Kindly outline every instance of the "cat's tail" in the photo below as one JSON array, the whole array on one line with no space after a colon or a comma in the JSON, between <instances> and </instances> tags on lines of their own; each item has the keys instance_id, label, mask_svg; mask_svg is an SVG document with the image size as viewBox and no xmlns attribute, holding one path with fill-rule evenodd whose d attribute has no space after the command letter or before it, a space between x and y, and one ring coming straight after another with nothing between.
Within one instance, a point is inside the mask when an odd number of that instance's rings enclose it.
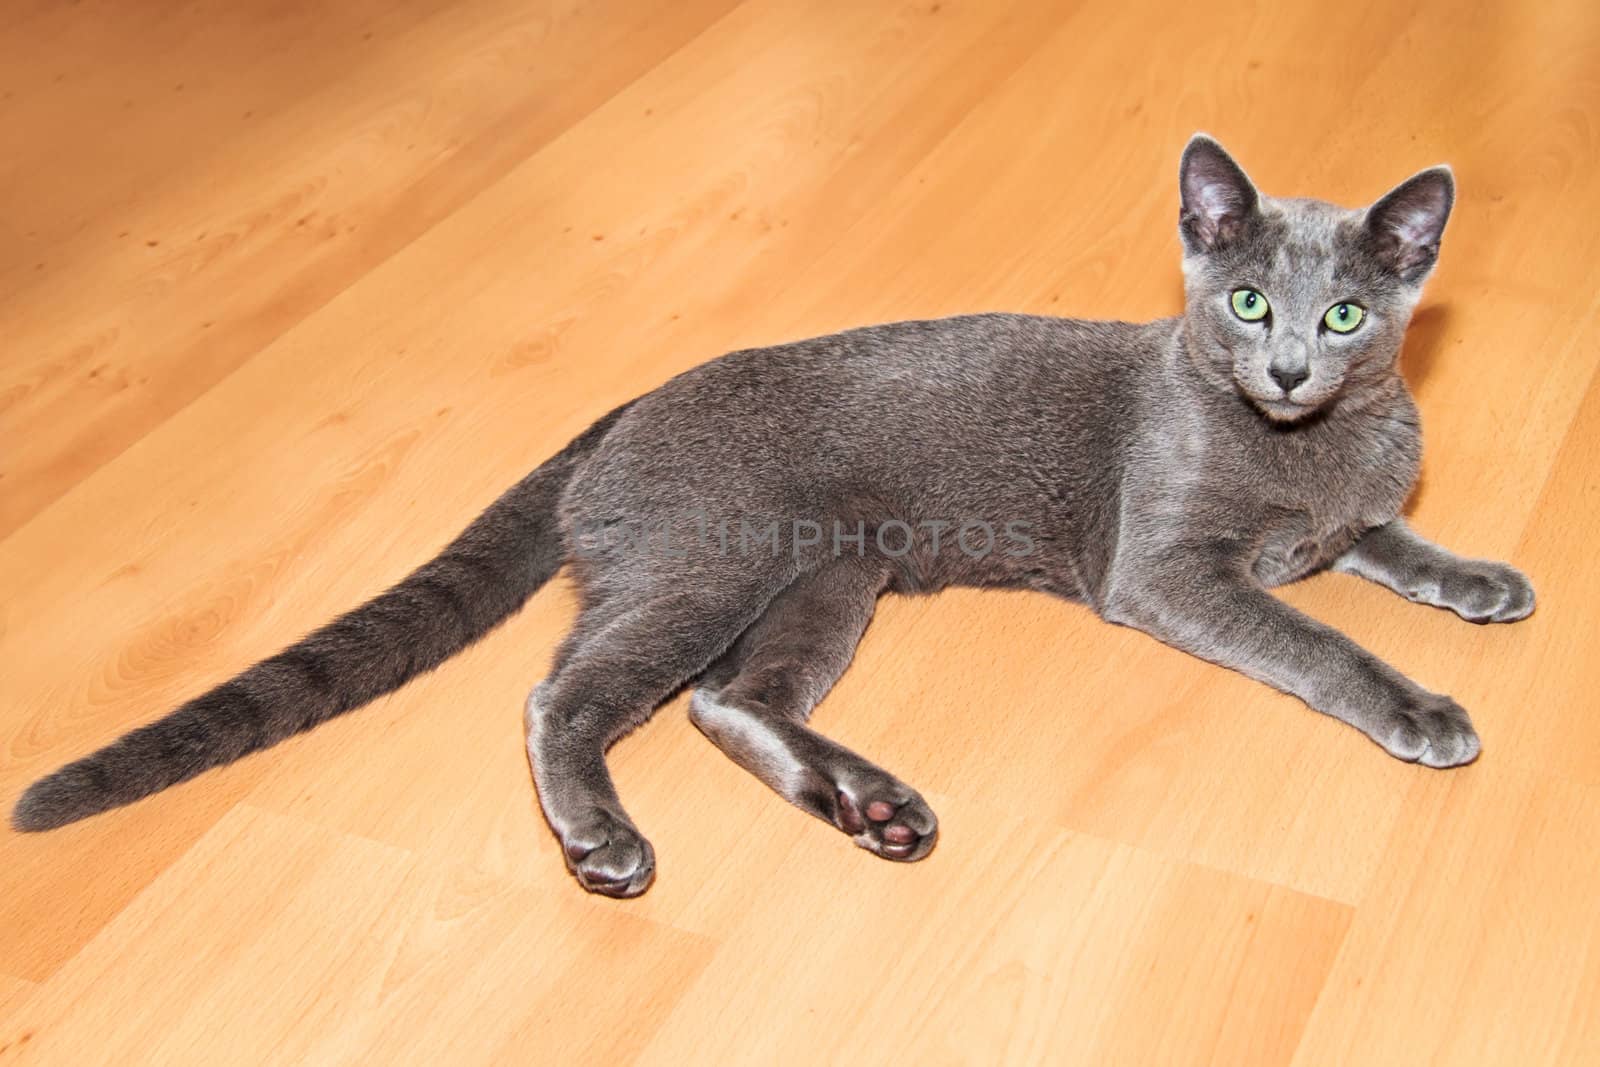
<instances>
[{"instance_id":1,"label":"cat's tail","mask_svg":"<svg viewBox=\"0 0 1600 1067\"><path fill-rule=\"evenodd\" d=\"M388 693L473 643L520 608L560 568L566 551L557 516L557 503L577 464L593 451L628 404L609 413L491 505L435 558L387 591L165 716L34 783L18 801L11 820L18 831L45 831L136 800L278 742Z\"/></svg>"}]
</instances>

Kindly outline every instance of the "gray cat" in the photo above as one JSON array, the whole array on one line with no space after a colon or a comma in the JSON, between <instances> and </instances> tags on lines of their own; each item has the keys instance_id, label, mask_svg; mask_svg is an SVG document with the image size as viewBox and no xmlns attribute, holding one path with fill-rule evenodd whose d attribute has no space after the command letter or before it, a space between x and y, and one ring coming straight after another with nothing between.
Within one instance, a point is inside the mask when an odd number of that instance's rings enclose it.
<instances>
[{"instance_id":1,"label":"gray cat","mask_svg":"<svg viewBox=\"0 0 1600 1067\"><path fill-rule=\"evenodd\" d=\"M935 845L936 817L914 788L806 726L810 713L845 670L882 592L930 592L951 584L1042 589L1286 692L1359 729L1397 758L1443 768L1473 761L1481 747L1466 713L1450 699L1423 689L1342 635L1275 599L1266 589L1331 566L1477 622L1521 620L1535 605L1529 581L1506 564L1463 559L1415 534L1398 514L1419 473L1418 414L1396 369L1398 349L1453 204L1453 175L1443 166L1414 175L1365 211L1261 195L1215 140L1196 135L1180 165L1185 314L1143 325L993 314L871 327L781 346L736 352L693 369L610 413L499 499L436 558L389 591L168 715L33 784L15 808L18 829L47 830L144 796L350 710L434 667L505 619L566 563L582 591L579 617L526 706L527 746L542 808L582 886L618 898L641 894L653 879L654 854L619 802L604 760L608 747L688 682L693 722L732 758L785 797L886 859L919 860Z\"/></svg>"}]
</instances>

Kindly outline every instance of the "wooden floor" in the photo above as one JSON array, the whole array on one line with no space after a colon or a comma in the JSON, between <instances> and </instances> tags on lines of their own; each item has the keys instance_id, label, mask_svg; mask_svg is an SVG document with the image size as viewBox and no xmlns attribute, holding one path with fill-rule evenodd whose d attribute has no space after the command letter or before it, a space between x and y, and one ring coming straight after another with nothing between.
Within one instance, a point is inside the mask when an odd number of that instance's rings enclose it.
<instances>
[{"instance_id":1,"label":"wooden floor","mask_svg":"<svg viewBox=\"0 0 1600 1067\"><path fill-rule=\"evenodd\" d=\"M1486 751L1473 767L1444 773L1398 764L1357 733L1266 689L1042 596L968 592L884 604L857 661L816 722L921 787L943 819L941 847L920 866L885 864L780 801L702 740L676 702L613 752L620 789L660 857L656 887L635 903L586 897L569 877L536 808L520 739L520 707L574 610L559 582L480 646L374 707L147 802L46 836L0 831L0 1060L51 1063L598 1063L1600 1063L1600 577L1592 545L1600 515L1600 8L1585 0L1530 4L1243 4L1223 14L1195 4L812 0L203 2L167 5L20 1L0 29L0 798L254 661L396 579L601 412L718 352L876 321L988 309L1148 319L1180 308L1175 178L1178 150L1195 128L1218 134L1267 190L1363 204L1424 164L1453 162L1462 196L1403 360L1426 420L1428 450L1414 524L1464 552L1513 559L1536 580L1541 609L1521 626L1476 628L1347 577L1317 577L1286 595L1473 711Z\"/></svg>"}]
</instances>

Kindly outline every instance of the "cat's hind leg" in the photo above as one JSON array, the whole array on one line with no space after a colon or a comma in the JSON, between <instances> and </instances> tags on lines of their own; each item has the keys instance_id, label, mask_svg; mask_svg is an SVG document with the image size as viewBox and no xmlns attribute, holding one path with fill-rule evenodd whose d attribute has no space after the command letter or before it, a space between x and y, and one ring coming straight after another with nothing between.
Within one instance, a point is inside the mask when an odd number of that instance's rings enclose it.
<instances>
[{"instance_id":1,"label":"cat's hind leg","mask_svg":"<svg viewBox=\"0 0 1600 1067\"><path fill-rule=\"evenodd\" d=\"M891 860L910 861L924 858L935 845L938 819L919 794L893 775L805 725L810 713L847 668L890 574L880 561L844 558L801 577L774 598L760 618L704 676L691 698L690 719L723 751L790 802L844 831L861 847Z\"/></svg>"},{"instance_id":2,"label":"cat's hind leg","mask_svg":"<svg viewBox=\"0 0 1600 1067\"><path fill-rule=\"evenodd\" d=\"M568 865L586 890L617 897L635 897L649 887L655 868L654 851L623 808L606 765L605 752L613 742L644 721L667 696L723 653L760 614L786 576L774 574L711 578L635 590L635 595L585 608L557 658L558 668L529 695L525 718L528 753L542 809L560 839Z\"/></svg>"}]
</instances>

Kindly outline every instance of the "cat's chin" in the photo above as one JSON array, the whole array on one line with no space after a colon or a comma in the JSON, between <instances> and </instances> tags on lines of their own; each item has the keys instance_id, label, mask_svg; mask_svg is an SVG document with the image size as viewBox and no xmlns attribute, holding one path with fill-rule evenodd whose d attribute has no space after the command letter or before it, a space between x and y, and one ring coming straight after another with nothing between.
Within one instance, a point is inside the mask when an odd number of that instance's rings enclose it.
<instances>
[{"instance_id":1,"label":"cat's chin","mask_svg":"<svg viewBox=\"0 0 1600 1067\"><path fill-rule=\"evenodd\" d=\"M1282 426L1289 426L1306 420L1318 414L1324 406L1323 404L1301 404L1282 399L1270 400L1251 396L1249 399L1253 406L1273 423Z\"/></svg>"}]
</instances>

